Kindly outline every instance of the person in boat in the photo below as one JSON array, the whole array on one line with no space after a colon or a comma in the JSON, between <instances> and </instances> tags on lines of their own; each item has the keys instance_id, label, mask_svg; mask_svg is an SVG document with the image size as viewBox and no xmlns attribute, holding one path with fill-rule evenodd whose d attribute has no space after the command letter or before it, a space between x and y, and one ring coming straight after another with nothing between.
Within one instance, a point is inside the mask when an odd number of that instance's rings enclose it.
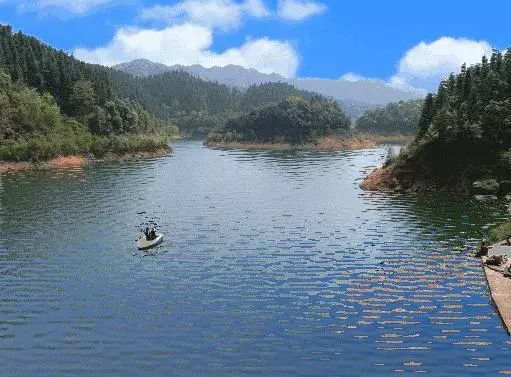
<instances>
[{"instance_id":1,"label":"person in boat","mask_svg":"<svg viewBox=\"0 0 511 377\"><path fill-rule=\"evenodd\" d=\"M153 227L149 233L149 240L153 240L157 238L156 233L156 229L154 228Z\"/></svg>"},{"instance_id":2,"label":"person in boat","mask_svg":"<svg viewBox=\"0 0 511 377\"><path fill-rule=\"evenodd\" d=\"M144 231L144 236L145 234L146 240L148 240L149 242L150 238L150 234L149 229L147 226Z\"/></svg>"},{"instance_id":3,"label":"person in boat","mask_svg":"<svg viewBox=\"0 0 511 377\"><path fill-rule=\"evenodd\" d=\"M488 243L485 241L484 240L481 244L479 251L476 253L476 257L478 257L487 256L489 251Z\"/></svg>"}]
</instances>

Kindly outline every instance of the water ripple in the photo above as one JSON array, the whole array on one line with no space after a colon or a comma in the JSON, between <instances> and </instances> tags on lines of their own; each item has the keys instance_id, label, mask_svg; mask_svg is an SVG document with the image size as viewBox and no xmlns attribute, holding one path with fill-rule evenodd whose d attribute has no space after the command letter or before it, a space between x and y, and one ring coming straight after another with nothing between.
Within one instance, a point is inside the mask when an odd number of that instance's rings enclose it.
<instances>
[{"instance_id":1,"label":"water ripple","mask_svg":"<svg viewBox=\"0 0 511 377\"><path fill-rule=\"evenodd\" d=\"M178 142L174 157L87 167L73 170L0 175L0 351L2 355L2 375L83 375L208 375L393 376L419 373L434 376L470 376L509 374L508 357L511 345L488 298L487 289L477 261L467 256L482 235L481 230L499 221L506 211L500 203L489 207L456 199L387 195L360 192L358 185L362 176L385 157L385 148L332 153L209 150L196 142ZM135 251L134 242L141 228L156 222L167 237L163 246L148 254Z\"/></svg>"}]
</instances>

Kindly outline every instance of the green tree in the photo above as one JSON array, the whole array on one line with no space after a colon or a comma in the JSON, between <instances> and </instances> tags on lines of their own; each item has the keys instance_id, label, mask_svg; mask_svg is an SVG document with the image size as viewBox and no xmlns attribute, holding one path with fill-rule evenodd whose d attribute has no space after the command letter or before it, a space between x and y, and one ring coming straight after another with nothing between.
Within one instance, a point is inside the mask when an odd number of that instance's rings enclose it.
<instances>
[{"instance_id":1,"label":"green tree","mask_svg":"<svg viewBox=\"0 0 511 377\"><path fill-rule=\"evenodd\" d=\"M435 109L434 106L434 95L430 93L426 96L424 102L420 118L418 124L418 134L420 137L426 134L431 123L433 118Z\"/></svg>"},{"instance_id":2,"label":"green tree","mask_svg":"<svg viewBox=\"0 0 511 377\"><path fill-rule=\"evenodd\" d=\"M505 53L495 50L490 58L483 57L480 63L469 67L463 65L460 72L441 82L436 95L431 94L426 97L419 123L419 133L412 144L395 164L414 174L426 176L429 180L441 177L444 184L451 181L462 182L469 182L482 176L508 177L511 173L511 164L508 157L511 150L511 50Z\"/></svg>"},{"instance_id":3,"label":"green tree","mask_svg":"<svg viewBox=\"0 0 511 377\"><path fill-rule=\"evenodd\" d=\"M316 96L308 100L294 96L278 104L262 107L251 112L228 120L224 126L212 132L208 136L209 142L229 142L236 141L261 143L284 142L295 144L314 142L317 138L347 132L350 128L350 120L335 102Z\"/></svg>"},{"instance_id":4,"label":"green tree","mask_svg":"<svg viewBox=\"0 0 511 377\"><path fill-rule=\"evenodd\" d=\"M412 101L401 101L397 103L390 103L384 107L365 111L356 119L356 129L360 131L365 132L384 134L400 134L413 135L417 133L418 126L423 102L422 100L414 100Z\"/></svg>"},{"instance_id":5,"label":"green tree","mask_svg":"<svg viewBox=\"0 0 511 377\"><path fill-rule=\"evenodd\" d=\"M96 96L94 87L91 81L85 80L77 80L73 85L71 89L70 100L69 99L72 114L79 117L83 117L90 114L94 111L96 102Z\"/></svg>"}]
</instances>

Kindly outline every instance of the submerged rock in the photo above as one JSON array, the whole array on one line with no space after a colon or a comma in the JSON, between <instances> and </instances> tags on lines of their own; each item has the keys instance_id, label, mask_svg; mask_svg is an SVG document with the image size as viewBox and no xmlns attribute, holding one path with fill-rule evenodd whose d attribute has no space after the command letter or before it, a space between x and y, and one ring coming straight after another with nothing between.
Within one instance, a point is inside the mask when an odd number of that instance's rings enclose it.
<instances>
[{"instance_id":1,"label":"submerged rock","mask_svg":"<svg viewBox=\"0 0 511 377\"><path fill-rule=\"evenodd\" d=\"M487 180L477 181L472 183L472 192L478 196L481 195L495 195L499 193L500 187L499 183L494 179L489 179Z\"/></svg>"}]
</instances>

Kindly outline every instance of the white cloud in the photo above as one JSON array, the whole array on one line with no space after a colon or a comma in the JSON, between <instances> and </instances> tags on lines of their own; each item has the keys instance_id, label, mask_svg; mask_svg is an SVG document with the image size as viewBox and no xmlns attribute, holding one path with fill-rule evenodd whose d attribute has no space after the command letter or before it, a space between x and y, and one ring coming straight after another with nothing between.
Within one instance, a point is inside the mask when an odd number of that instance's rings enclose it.
<instances>
[{"instance_id":1,"label":"white cloud","mask_svg":"<svg viewBox=\"0 0 511 377\"><path fill-rule=\"evenodd\" d=\"M305 19L314 15L318 15L324 13L327 9L326 5L315 1L291 0L279 0L278 5L278 13L280 17L286 20L293 21L300 21Z\"/></svg>"},{"instance_id":2,"label":"white cloud","mask_svg":"<svg viewBox=\"0 0 511 377\"><path fill-rule=\"evenodd\" d=\"M399 62L399 67L397 73L390 80L399 83L404 83L415 86L420 85L427 88L436 88L440 80L444 78L452 72L459 72L460 68L463 63L470 65L480 62L483 55L491 56L492 50L491 45L485 41L478 41L462 38L442 37L430 43L421 42L406 52Z\"/></svg>"},{"instance_id":3,"label":"white cloud","mask_svg":"<svg viewBox=\"0 0 511 377\"><path fill-rule=\"evenodd\" d=\"M364 80L366 79L365 77L358 74L351 72L345 73L347 74L342 75L340 79L343 80L351 82L355 82Z\"/></svg>"},{"instance_id":4,"label":"white cloud","mask_svg":"<svg viewBox=\"0 0 511 377\"><path fill-rule=\"evenodd\" d=\"M428 92L430 90L435 90L437 86L439 82L433 83L433 87L432 87L428 90L421 87L416 87L408 83L404 80L401 78L397 76L392 76L386 83L387 85L396 89L401 90L407 92L413 92L425 96Z\"/></svg>"},{"instance_id":5,"label":"white cloud","mask_svg":"<svg viewBox=\"0 0 511 377\"><path fill-rule=\"evenodd\" d=\"M244 16L249 16L258 18L267 17L270 13L261 0L247 0L243 2L236 2L232 0L185 0L174 5L159 5L143 10L141 16L144 19L148 19L162 21L171 24L186 22L191 22L210 27L218 27L224 30L236 28L240 25L241 21Z\"/></svg>"},{"instance_id":6,"label":"white cloud","mask_svg":"<svg viewBox=\"0 0 511 377\"><path fill-rule=\"evenodd\" d=\"M218 53L211 50L211 46L213 42L213 34L211 29L207 27L190 23L186 23L157 30L130 28L121 28L108 45L94 49L77 48L73 54L78 58L90 62L107 65L111 65L132 60L138 58L145 58L168 65L179 64L184 65L199 64L207 67L233 64L255 69L264 73L278 73L287 77L295 77L299 62L298 54L290 43L286 41L271 40L267 38L248 40L241 46Z\"/></svg>"},{"instance_id":7,"label":"white cloud","mask_svg":"<svg viewBox=\"0 0 511 377\"><path fill-rule=\"evenodd\" d=\"M456 73L460 71L461 64L465 63L469 66L480 62L483 55L490 56L492 53L492 47L487 41L478 41L462 38L442 37L430 43L421 42L407 51L399 61L397 72L385 83L397 89L408 91L415 91L424 92L424 89L432 91L436 90L440 81L448 76L452 72ZM340 78L349 81L358 81L368 79L353 72L348 72Z\"/></svg>"},{"instance_id":8,"label":"white cloud","mask_svg":"<svg viewBox=\"0 0 511 377\"><path fill-rule=\"evenodd\" d=\"M75 14L80 14L85 13L93 9L107 4L113 2L113 0L37 0L33 1L23 0L16 1L6 0L6 2L12 2L16 4L20 10L25 11L56 9L63 10Z\"/></svg>"}]
</instances>

